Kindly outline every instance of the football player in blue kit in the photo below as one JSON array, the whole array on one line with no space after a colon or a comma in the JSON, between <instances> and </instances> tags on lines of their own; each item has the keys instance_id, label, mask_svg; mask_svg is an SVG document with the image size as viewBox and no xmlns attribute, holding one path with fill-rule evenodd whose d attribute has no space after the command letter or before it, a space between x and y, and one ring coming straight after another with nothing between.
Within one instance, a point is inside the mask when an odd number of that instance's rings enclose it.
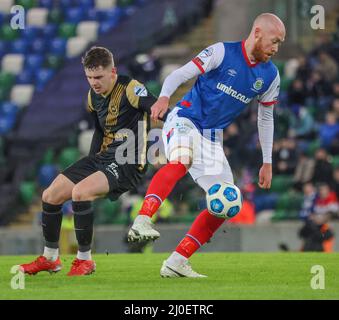
<instances>
[{"instance_id":1,"label":"football player in blue kit","mask_svg":"<svg viewBox=\"0 0 339 320\"><path fill-rule=\"evenodd\" d=\"M163 140L168 163L155 174L147 191L142 207L129 232L129 241L150 240L156 239L161 235L152 227L151 218L176 184L188 171L196 183L206 191L214 184L224 182L233 184L233 174L223 151L222 140L222 130L229 126L254 98L258 100L258 131L263 157L263 164L259 171L259 188L270 189L272 177L272 152L274 127L273 116L273 108L277 101L279 93L280 81L278 69L269 59L278 52L280 44L284 41L286 32L284 24L275 14L263 13L255 19L250 33L246 40L235 42L219 42L207 48L185 65L171 73L165 80L158 100L151 108L151 117L156 121L168 111L170 97L181 84L194 77L198 77L193 87L177 104L168 116L163 128ZM205 208L196 218L187 234L167 260L164 261L160 273L164 277L205 277L192 269L188 261L191 255L209 240L225 220L214 216Z\"/></svg>"}]
</instances>

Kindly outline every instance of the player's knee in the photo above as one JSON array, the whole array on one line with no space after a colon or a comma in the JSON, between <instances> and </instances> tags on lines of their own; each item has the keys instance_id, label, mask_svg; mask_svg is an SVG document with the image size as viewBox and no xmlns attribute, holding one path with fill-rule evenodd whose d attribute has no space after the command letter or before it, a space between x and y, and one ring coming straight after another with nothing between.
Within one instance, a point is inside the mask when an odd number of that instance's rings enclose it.
<instances>
[{"instance_id":1,"label":"player's knee","mask_svg":"<svg viewBox=\"0 0 339 320\"><path fill-rule=\"evenodd\" d=\"M187 155L188 156L179 156L172 160L171 158L170 164L171 163L179 163L183 164L186 168L188 171L192 165L193 160L192 157Z\"/></svg>"},{"instance_id":2,"label":"player's knee","mask_svg":"<svg viewBox=\"0 0 339 320\"><path fill-rule=\"evenodd\" d=\"M76 184L72 191L72 200L75 201L92 201L96 198L93 195L84 188Z\"/></svg>"},{"instance_id":3,"label":"player's knee","mask_svg":"<svg viewBox=\"0 0 339 320\"><path fill-rule=\"evenodd\" d=\"M42 196L42 201L49 204L56 205L61 204L67 200L60 195L53 191L53 188L49 187L49 188L43 191Z\"/></svg>"}]
</instances>

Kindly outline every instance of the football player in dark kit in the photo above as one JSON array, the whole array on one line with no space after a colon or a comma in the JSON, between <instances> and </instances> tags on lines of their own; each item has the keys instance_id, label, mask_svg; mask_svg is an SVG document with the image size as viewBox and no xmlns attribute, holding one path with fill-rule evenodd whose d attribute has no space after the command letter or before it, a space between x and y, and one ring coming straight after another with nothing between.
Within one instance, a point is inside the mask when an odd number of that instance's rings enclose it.
<instances>
[{"instance_id":1,"label":"football player in dark kit","mask_svg":"<svg viewBox=\"0 0 339 320\"><path fill-rule=\"evenodd\" d=\"M58 272L62 267L60 259L58 242L62 218L61 208L63 203L71 198L74 215L74 223L76 236L78 243L78 253L68 274L69 276L88 275L95 271L96 266L91 256L91 246L93 231L93 216L92 201L98 198L107 197L114 201L123 193L134 188L140 183L141 179L147 168L146 158L147 146L147 136L150 126L150 110L156 99L141 83L126 76L118 75L115 67L112 53L104 47L92 47L85 55L82 60L86 76L91 88L88 93L88 110L93 117L95 124L95 130L92 141L89 155L81 159L63 171L42 194L42 226L45 245L43 254L31 263L21 265L22 271L28 274L35 274L41 271Z\"/></svg>"}]
</instances>

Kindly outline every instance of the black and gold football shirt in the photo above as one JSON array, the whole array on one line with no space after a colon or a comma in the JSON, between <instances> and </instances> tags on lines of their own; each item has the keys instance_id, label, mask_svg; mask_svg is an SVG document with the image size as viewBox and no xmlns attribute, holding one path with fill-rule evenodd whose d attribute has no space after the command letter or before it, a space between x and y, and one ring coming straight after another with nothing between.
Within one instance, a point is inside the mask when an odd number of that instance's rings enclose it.
<instances>
[{"instance_id":1,"label":"black and gold football shirt","mask_svg":"<svg viewBox=\"0 0 339 320\"><path fill-rule=\"evenodd\" d=\"M144 85L129 77L119 75L111 90L105 95L95 93L91 88L88 94L88 109L94 117L95 123L95 130L91 145L90 155L94 155L96 159L104 161L115 161L120 164L128 163L137 165L140 171L145 170L147 148L148 146L147 137L150 127L150 109L157 99L148 91Z\"/></svg>"}]
</instances>

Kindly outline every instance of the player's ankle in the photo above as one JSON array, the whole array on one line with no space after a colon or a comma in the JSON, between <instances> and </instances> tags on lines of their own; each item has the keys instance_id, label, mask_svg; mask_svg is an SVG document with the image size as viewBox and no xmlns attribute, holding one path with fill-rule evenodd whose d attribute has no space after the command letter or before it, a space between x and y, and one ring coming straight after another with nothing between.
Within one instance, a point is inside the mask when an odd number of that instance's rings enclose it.
<instances>
[{"instance_id":1,"label":"player's ankle","mask_svg":"<svg viewBox=\"0 0 339 320\"><path fill-rule=\"evenodd\" d=\"M147 195L143 203L142 207L139 212L139 215L145 215L150 217L151 218L156 213L159 208L161 204L161 202L158 197L151 195Z\"/></svg>"}]
</instances>

